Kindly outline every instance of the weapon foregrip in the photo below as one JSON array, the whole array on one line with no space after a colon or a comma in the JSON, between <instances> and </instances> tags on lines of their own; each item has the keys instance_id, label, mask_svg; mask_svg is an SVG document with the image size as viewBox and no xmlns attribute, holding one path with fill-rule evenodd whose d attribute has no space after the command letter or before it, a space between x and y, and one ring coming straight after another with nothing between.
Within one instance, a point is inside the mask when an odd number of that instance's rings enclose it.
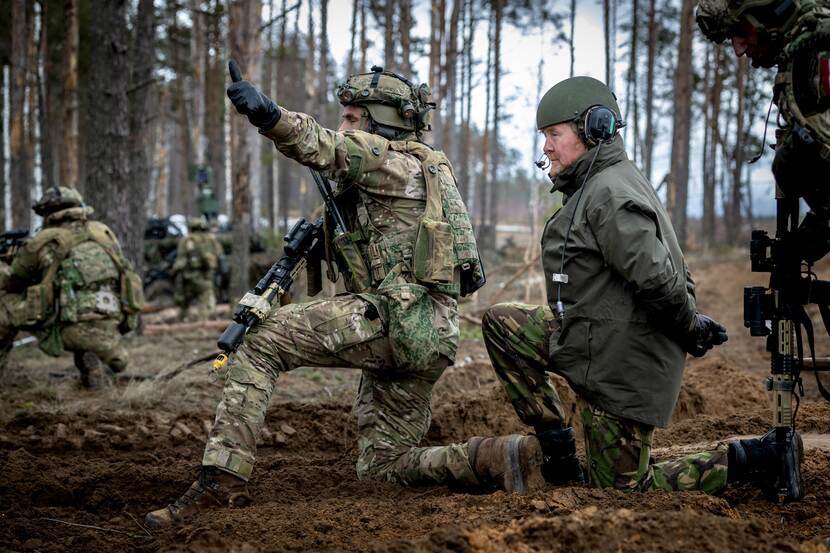
<instances>
[{"instance_id":1,"label":"weapon foregrip","mask_svg":"<svg viewBox=\"0 0 830 553\"><path fill-rule=\"evenodd\" d=\"M224 331L218 340L217 345L220 350L227 354L235 352L242 343L245 335L248 330L246 326L236 322L232 322Z\"/></svg>"}]
</instances>

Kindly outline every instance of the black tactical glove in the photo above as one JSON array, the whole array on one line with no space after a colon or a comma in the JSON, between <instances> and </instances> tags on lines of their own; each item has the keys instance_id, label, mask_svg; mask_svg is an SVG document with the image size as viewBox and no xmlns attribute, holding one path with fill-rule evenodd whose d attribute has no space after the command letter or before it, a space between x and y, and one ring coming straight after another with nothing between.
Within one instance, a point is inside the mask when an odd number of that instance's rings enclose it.
<instances>
[{"instance_id":1,"label":"black tactical glove","mask_svg":"<svg viewBox=\"0 0 830 553\"><path fill-rule=\"evenodd\" d=\"M227 95L236 108L237 112L247 117L251 124L263 131L267 131L273 128L280 119L281 113L276 103L258 90L251 82L242 79L240 70L235 61L231 60L229 64L229 71L233 82L227 89Z\"/></svg>"},{"instance_id":2,"label":"black tactical glove","mask_svg":"<svg viewBox=\"0 0 830 553\"><path fill-rule=\"evenodd\" d=\"M697 357L701 357L709 350L715 346L725 343L728 338L726 330L722 325L705 315L697 313L690 328L681 344L685 351Z\"/></svg>"}]
</instances>

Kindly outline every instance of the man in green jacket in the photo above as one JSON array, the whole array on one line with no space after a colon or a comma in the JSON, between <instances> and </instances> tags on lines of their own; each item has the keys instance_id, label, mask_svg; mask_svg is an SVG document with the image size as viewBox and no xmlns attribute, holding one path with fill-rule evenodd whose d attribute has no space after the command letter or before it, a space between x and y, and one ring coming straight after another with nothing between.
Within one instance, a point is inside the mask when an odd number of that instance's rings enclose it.
<instances>
[{"instance_id":1,"label":"man in green jacket","mask_svg":"<svg viewBox=\"0 0 830 553\"><path fill-rule=\"evenodd\" d=\"M696 311L694 285L668 216L649 182L627 157L618 130L622 125L619 108L612 92L602 83L589 77L575 77L558 83L544 95L537 110L537 126L544 135L553 188L564 193L564 205L547 223L542 236L543 266L547 284L548 305L501 304L491 307L484 317L483 334L492 362L521 420L534 428L544 455L542 474L548 482L561 484L584 479L576 454L573 428L546 370L562 375L579 396L578 410L583 423L589 485L627 490L698 490L716 494L731 480L748 479L770 487L781 462L786 463L791 487L800 488L799 460L795 455L780 461L771 442L763 439L744 440L660 464L650 461L654 427L668 425L679 394L686 351L698 356L727 340L725 327Z\"/></svg>"}]
</instances>

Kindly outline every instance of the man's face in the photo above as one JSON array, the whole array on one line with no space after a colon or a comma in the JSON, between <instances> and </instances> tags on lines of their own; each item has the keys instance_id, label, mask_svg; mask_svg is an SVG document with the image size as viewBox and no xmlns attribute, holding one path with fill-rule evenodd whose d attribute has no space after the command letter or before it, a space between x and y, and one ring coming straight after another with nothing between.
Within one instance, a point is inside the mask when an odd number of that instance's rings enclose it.
<instances>
[{"instance_id":1,"label":"man's face","mask_svg":"<svg viewBox=\"0 0 830 553\"><path fill-rule=\"evenodd\" d=\"M731 37L731 41L736 57L747 55L752 61L753 66L758 67L772 67L775 63L775 53L777 49L766 41L762 41L758 31L752 24L745 20L742 20Z\"/></svg>"},{"instance_id":2,"label":"man's face","mask_svg":"<svg viewBox=\"0 0 830 553\"><path fill-rule=\"evenodd\" d=\"M542 129L545 140L543 151L551 163L549 173L550 177L556 177L563 171L573 165L588 149L575 131L572 123L566 122L549 126Z\"/></svg>"},{"instance_id":3,"label":"man's face","mask_svg":"<svg viewBox=\"0 0 830 553\"><path fill-rule=\"evenodd\" d=\"M367 131L369 126L368 113L364 107L353 105L342 106L341 121L338 131L352 130L358 130Z\"/></svg>"}]
</instances>

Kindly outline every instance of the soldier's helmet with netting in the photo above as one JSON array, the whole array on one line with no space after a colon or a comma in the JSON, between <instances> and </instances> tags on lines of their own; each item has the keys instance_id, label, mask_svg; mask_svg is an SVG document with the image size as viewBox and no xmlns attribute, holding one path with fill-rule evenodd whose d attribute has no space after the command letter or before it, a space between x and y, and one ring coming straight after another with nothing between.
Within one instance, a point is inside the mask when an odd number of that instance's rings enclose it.
<instances>
[{"instance_id":1,"label":"soldier's helmet with netting","mask_svg":"<svg viewBox=\"0 0 830 553\"><path fill-rule=\"evenodd\" d=\"M46 189L40 199L32 205L32 209L37 215L44 216L65 209L76 207L80 207L84 205L83 199L80 193L76 190L72 188L60 186Z\"/></svg>"},{"instance_id":2,"label":"soldier's helmet with netting","mask_svg":"<svg viewBox=\"0 0 830 553\"><path fill-rule=\"evenodd\" d=\"M209 226L207 220L202 216L197 217L190 217L188 220L188 230L192 232L197 231L205 231L209 230Z\"/></svg>"},{"instance_id":3,"label":"soldier's helmet with netting","mask_svg":"<svg viewBox=\"0 0 830 553\"><path fill-rule=\"evenodd\" d=\"M429 101L431 91L429 85L425 83L417 85L400 75L383 69L378 66L373 66L370 72L352 75L343 83L336 87L335 94L342 105L354 105L366 108L371 119L369 131L391 139L412 133L418 134L430 128L430 111L435 108L435 103Z\"/></svg>"},{"instance_id":4,"label":"soldier's helmet with netting","mask_svg":"<svg viewBox=\"0 0 830 553\"><path fill-rule=\"evenodd\" d=\"M737 34L741 23L745 21L768 39L777 42L793 28L800 12L807 3L803 0L701 0L697 6L696 19L701 30L708 39L720 43Z\"/></svg>"}]
</instances>

